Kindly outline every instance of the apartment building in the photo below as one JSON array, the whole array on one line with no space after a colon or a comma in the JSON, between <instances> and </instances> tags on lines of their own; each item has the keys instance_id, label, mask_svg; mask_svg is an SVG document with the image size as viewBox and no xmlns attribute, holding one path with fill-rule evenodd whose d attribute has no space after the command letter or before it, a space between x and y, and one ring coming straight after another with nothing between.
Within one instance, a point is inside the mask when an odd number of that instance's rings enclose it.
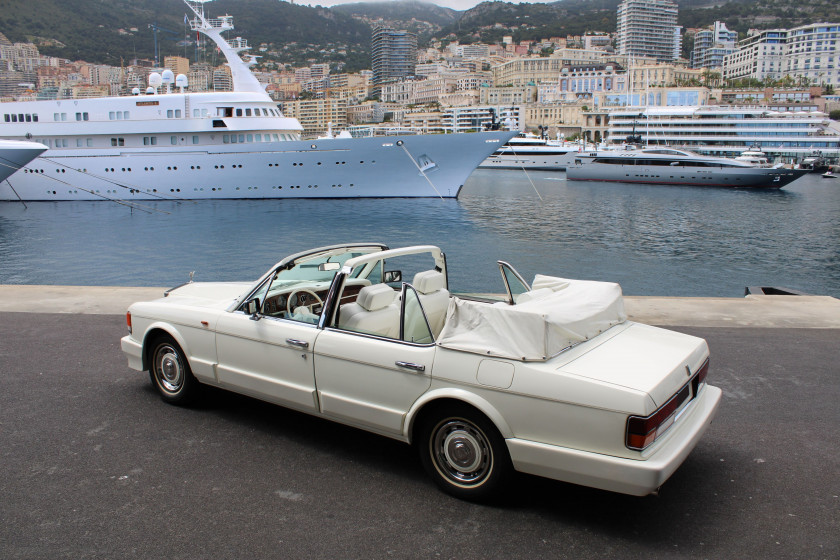
<instances>
[{"instance_id":1,"label":"apartment building","mask_svg":"<svg viewBox=\"0 0 840 560\"><path fill-rule=\"evenodd\" d=\"M816 23L798 27L788 30L783 63L782 73L796 78L801 78L811 84L840 86L840 23Z\"/></svg>"},{"instance_id":2,"label":"apartment building","mask_svg":"<svg viewBox=\"0 0 840 560\"><path fill-rule=\"evenodd\" d=\"M624 0L618 5L617 18L617 44L619 53L632 57L650 57L662 62L670 62L679 58L680 44L680 29L677 25L678 7L676 3L669 0Z\"/></svg>"},{"instance_id":3,"label":"apartment building","mask_svg":"<svg viewBox=\"0 0 840 560\"><path fill-rule=\"evenodd\" d=\"M783 62L788 33L785 29L772 29L756 32L738 43L738 48L734 53L724 56L722 70L724 79L729 80L744 78L754 78L759 80L772 79L780 79L783 75Z\"/></svg>"},{"instance_id":4,"label":"apartment building","mask_svg":"<svg viewBox=\"0 0 840 560\"><path fill-rule=\"evenodd\" d=\"M700 30L695 34L694 47L691 54L691 67L697 68L720 69L723 65L723 57L736 51L737 32L728 30L723 22L716 21L709 29Z\"/></svg>"},{"instance_id":5,"label":"apartment building","mask_svg":"<svg viewBox=\"0 0 840 560\"><path fill-rule=\"evenodd\" d=\"M313 136L326 130L331 122L334 130L346 128L348 122L347 117L348 100L340 99L329 98L323 99L287 101L282 103L282 110L285 116L298 119L303 127L303 135Z\"/></svg>"},{"instance_id":6,"label":"apartment building","mask_svg":"<svg viewBox=\"0 0 840 560\"><path fill-rule=\"evenodd\" d=\"M188 75L190 71L190 62L188 58L177 56L165 56L163 62L163 67L172 70L175 75L181 74Z\"/></svg>"},{"instance_id":7,"label":"apartment building","mask_svg":"<svg viewBox=\"0 0 840 560\"><path fill-rule=\"evenodd\" d=\"M538 84L548 82L556 82L561 70L565 66L580 65L618 61L623 67L626 63L627 56L619 56L599 50L592 50L563 48L557 50L549 57L534 57L513 59L495 66L491 69L495 86L521 86L531 83Z\"/></svg>"},{"instance_id":8,"label":"apartment building","mask_svg":"<svg viewBox=\"0 0 840 560\"><path fill-rule=\"evenodd\" d=\"M384 84L390 81L397 80L415 75L415 67L417 60L417 36L413 33L406 31L400 31L385 27L377 27L373 29L372 40L372 58L373 82L376 92Z\"/></svg>"},{"instance_id":9,"label":"apartment building","mask_svg":"<svg viewBox=\"0 0 840 560\"><path fill-rule=\"evenodd\" d=\"M479 103L483 105L520 105L537 101L538 86L532 84L527 85L506 87L495 87L487 86L479 88Z\"/></svg>"}]
</instances>

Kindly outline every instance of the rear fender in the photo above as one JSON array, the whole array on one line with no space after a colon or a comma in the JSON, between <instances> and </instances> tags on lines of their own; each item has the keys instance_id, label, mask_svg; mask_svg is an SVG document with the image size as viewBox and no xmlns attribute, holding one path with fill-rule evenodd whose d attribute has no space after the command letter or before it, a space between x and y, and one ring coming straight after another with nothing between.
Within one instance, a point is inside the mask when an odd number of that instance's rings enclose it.
<instances>
[{"instance_id":1,"label":"rear fender","mask_svg":"<svg viewBox=\"0 0 840 560\"><path fill-rule=\"evenodd\" d=\"M427 406L435 402L445 400L462 402L468 404L482 412L498 429L503 438L513 438L513 432L498 410L483 398L471 392L462 389L450 388L442 388L433 390L424 394L416 401L408 412L403 427L403 434L405 441L412 443L412 434L416 420Z\"/></svg>"}]
</instances>

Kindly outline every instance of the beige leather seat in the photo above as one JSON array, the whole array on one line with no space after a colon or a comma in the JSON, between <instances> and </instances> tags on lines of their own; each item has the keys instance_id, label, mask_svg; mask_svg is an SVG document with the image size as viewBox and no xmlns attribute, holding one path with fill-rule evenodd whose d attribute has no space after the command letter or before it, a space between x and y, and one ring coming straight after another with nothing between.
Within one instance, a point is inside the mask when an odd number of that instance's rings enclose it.
<instances>
[{"instance_id":1,"label":"beige leather seat","mask_svg":"<svg viewBox=\"0 0 840 560\"><path fill-rule=\"evenodd\" d=\"M432 332L433 337L437 338L443 328L449 303L449 292L446 288L446 279L442 273L434 270L427 270L416 274L411 284L416 290Z\"/></svg>"},{"instance_id":2,"label":"beige leather seat","mask_svg":"<svg viewBox=\"0 0 840 560\"><path fill-rule=\"evenodd\" d=\"M347 330L371 334L376 334L384 337L399 338L400 309L396 302L396 292L386 284L374 284L362 288L357 297L356 302L345 304L340 307L338 327Z\"/></svg>"}]
</instances>

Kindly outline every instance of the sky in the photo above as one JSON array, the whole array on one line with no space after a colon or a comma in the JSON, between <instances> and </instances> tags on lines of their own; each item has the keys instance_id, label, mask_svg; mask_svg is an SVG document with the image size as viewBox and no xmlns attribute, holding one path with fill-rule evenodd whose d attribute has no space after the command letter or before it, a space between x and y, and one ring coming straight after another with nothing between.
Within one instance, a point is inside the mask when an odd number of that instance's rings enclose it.
<instances>
[{"instance_id":1,"label":"sky","mask_svg":"<svg viewBox=\"0 0 840 560\"><path fill-rule=\"evenodd\" d=\"M437 5L457 10L466 10L473 7L483 0L423 0ZM364 0L295 0L294 3L300 5L307 5L312 6L319 5L327 7L333 6L338 4L351 3L355 3ZM557 1L558 0L511 0L510 3L545 3ZM380 0L383 1L396 1L394 0ZM366 0L370 2L375 0Z\"/></svg>"}]
</instances>

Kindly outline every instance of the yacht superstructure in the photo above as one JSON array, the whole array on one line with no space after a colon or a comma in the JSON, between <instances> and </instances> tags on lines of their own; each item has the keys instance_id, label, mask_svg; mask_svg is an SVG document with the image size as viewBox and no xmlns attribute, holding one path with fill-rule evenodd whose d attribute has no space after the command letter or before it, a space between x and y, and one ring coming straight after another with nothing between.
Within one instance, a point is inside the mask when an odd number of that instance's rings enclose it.
<instances>
[{"instance_id":1,"label":"yacht superstructure","mask_svg":"<svg viewBox=\"0 0 840 560\"><path fill-rule=\"evenodd\" d=\"M248 46L239 38L231 46L220 34L233 28L232 17L207 18L204 14L204 1L184 0L194 15L189 25L214 41L230 65L234 91L191 93L184 91L185 79L168 71L151 76L148 91L124 97L0 103L0 138L39 141L50 149L17 174L14 193L6 184L0 185L0 200L125 200L229 198L340 197L455 197L468 176L482 160L513 136L514 132L498 131L483 133L302 140L300 122L284 116L237 53Z\"/></svg>"}]
</instances>

